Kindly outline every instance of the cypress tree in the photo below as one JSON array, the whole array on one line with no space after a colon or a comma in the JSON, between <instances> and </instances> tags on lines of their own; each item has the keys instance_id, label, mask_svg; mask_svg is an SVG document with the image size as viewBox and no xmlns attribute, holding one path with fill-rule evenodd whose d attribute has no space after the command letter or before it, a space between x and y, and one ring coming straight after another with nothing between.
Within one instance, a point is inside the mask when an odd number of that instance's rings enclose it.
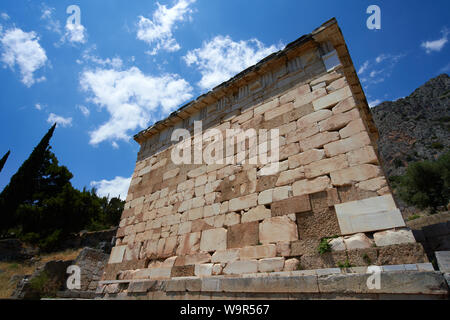
<instances>
[{"instance_id":1,"label":"cypress tree","mask_svg":"<svg viewBox=\"0 0 450 320\"><path fill-rule=\"evenodd\" d=\"M15 212L20 204L25 203L31 200L33 195L39 186L40 180L40 176L42 172L42 168L49 156L50 150L49 143L56 127L56 122L48 131L31 153L29 157L12 177L9 184L4 189L0 195L0 211L2 215L1 220L0 230L4 230L9 228L15 223Z\"/></svg>"},{"instance_id":2,"label":"cypress tree","mask_svg":"<svg viewBox=\"0 0 450 320\"><path fill-rule=\"evenodd\" d=\"M8 151L2 158L1 160L0 158L0 172L1 172L10 154L10 151Z\"/></svg>"}]
</instances>

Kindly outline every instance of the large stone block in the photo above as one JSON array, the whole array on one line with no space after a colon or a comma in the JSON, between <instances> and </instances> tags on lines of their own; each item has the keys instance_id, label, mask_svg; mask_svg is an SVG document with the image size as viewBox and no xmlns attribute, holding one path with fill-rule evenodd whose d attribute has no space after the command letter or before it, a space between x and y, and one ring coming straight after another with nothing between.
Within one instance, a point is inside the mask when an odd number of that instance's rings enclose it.
<instances>
[{"instance_id":1,"label":"large stone block","mask_svg":"<svg viewBox=\"0 0 450 320\"><path fill-rule=\"evenodd\" d=\"M339 130L343 128L353 120L358 119L360 116L358 109L352 109L352 110L344 113L340 113L336 114L325 120L319 122L319 127L321 132L326 131L334 131Z\"/></svg>"},{"instance_id":2,"label":"large stone block","mask_svg":"<svg viewBox=\"0 0 450 320\"><path fill-rule=\"evenodd\" d=\"M378 161L377 156L373 147L371 146L367 146L360 149L355 150L347 153L347 157L349 165L350 167L355 166L361 164L378 164Z\"/></svg>"},{"instance_id":3,"label":"large stone block","mask_svg":"<svg viewBox=\"0 0 450 320\"><path fill-rule=\"evenodd\" d=\"M324 158L325 154L324 150L312 149L305 152L289 157L288 160L289 168L292 169L302 166L307 165L316 161L318 161Z\"/></svg>"},{"instance_id":4,"label":"large stone block","mask_svg":"<svg viewBox=\"0 0 450 320\"><path fill-rule=\"evenodd\" d=\"M193 232L195 233L190 233L183 235L179 237L179 244L176 250L176 254L179 255L184 255L193 254L199 251L199 246L200 242L201 232Z\"/></svg>"},{"instance_id":5,"label":"large stone block","mask_svg":"<svg viewBox=\"0 0 450 320\"><path fill-rule=\"evenodd\" d=\"M223 228L218 228L212 229L202 231L200 246L200 251L208 251L225 250L227 247L227 230Z\"/></svg>"},{"instance_id":6,"label":"large stone block","mask_svg":"<svg viewBox=\"0 0 450 320\"><path fill-rule=\"evenodd\" d=\"M435 254L438 266L440 271L443 272L450 273L450 251L436 251Z\"/></svg>"},{"instance_id":7,"label":"large stone block","mask_svg":"<svg viewBox=\"0 0 450 320\"><path fill-rule=\"evenodd\" d=\"M318 133L319 133L320 129L318 125L315 123L306 126L302 126L295 130L288 132L286 138L286 143L290 143L297 142L312 136ZM280 134L281 136L281 131Z\"/></svg>"},{"instance_id":8,"label":"large stone block","mask_svg":"<svg viewBox=\"0 0 450 320\"><path fill-rule=\"evenodd\" d=\"M239 248L247 246L253 246L258 244L259 240L259 235L258 221L253 221L255 222L251 222L234 225L228 228L227 243L227 248L231 249L232 248Z\"/></svg>"},{"instance_id":9,"label":"large stone block","mask_svg":"<svg viewBox=\"0 0 450 320\"><path fill-rule=\"evenodd\" d=\"M305 173L306 178L310 179L327 174L331 172L346 168L349 166L346 155L340 155L335 157L325 159L314 162L309 164L304 167Z\"/></svg>"},{"instance_id":10,"label":"large stone block","mask_svg":"<svg viewBox=\"0 0 450 320\"><path fill-rule=\"evenodd\" d=\"M408 243L412 243L416 242L413 234L411 230L402 229L404 230L390 230L379 232L374 233L374 239L375 243L378 247L399 244Z\"/></svg>"},{"instance_id":11,"label":"large stone block","mask_svg":"<svg viewBox=\"0 0 450 320\"><path fill-rule=\"evenodd\" d=\"M309 128L313 126L319 122L332 116L332 112L329 110L320 110L315 112L314 112L304 116L297 121L297 126L299 129L304 128Z\"/></svg>"},{"instance_id":12,"label":"large stone block","mask_svg":"<svg viewBox=\"0 0 450 320\"><path fill-rule=\"evenodd\" d=\"M264 205L260 205L256 207L243 214L241 220L242 223L250 222L255 221L260 221L271 217L271 209L267 209ZM270 197L270 201L266 203L271 203L272 201L272 197ZM264 191L265 192L268 190Z\"/></svg>"},{"instance_id":13,"label":"large stone block","mask_svg":"<svg viewBox=\"0 0 450 320\"><path fill-rule=\"evenodd\" d=\"M401 213L396 207L395 203L391 195L387 195L339 204L335 205L336 212L342 235L351 234L396 228L405 226Z\"/></svg>"},{"instance_id":14,"label":"large stone block","mask_svg":"<svg viewBox=\"0 0 450 320\"><path fill-rule=\"evenodd\" d=\"M306 180L308 179L298 181L294 183L292 187L294 196L297 196L319 192L331 187L330 182L330 178L329 180L328 176L324 176L311 180Z\"/></svg>"},{"instance_id":15,"label":"large stone block","mask_svg":"<svg viewBox=\"0 0 450 320\"><path fill-rule=\"evenodd\" d=\"M327 95L318 99L314 101L313 102L313 106L316 111L319 110L332 107L339 103L341 101L347 98L352 96L352 92L348 86L345 87Z\"/></svg>"},{"instance_id":16,"label":"large stone block","mask_svg":"<svg viewBox=\"0 0 450 320\"><path fill-rule=\"evenodd\" d=\"M359 119L352 120L348 125L340 130L339 129L339 133L342 139L344 139L357 134L363 131L367 131L363 121L360 117Z\"/></svg>"},{"instance_id":17,"label":"large stone block","mask_svg":"<svg viewBox=\"0 0 450 320\"><path fill-rule=\"evenodd\" d=\"M211 262L216 263L226 263L233 262L239 260L240 249L229 249L227 250L216 251L211 258Z\"/></svg>"},{"instance_id":18,"label":"large stone block","mask_svg":"<svg viewBox=\"0 0 450 320\"><path fill-rule=\"evenodd\" d=\"M285 259L281 257L276 257L272 258L265 258L258 261L258 271L261 272L278 272L282 271L284 267Z\"/></svg>"},{"instance_id":19,"label":"large stone block","mask_svg":"<svg viewBox=\"0 0 450 320\"><path fill-rule=\"evenodd\" d=\"M279 177L276 183L276 186L282 186L286 185L291 184L296 181L304 178L305 176L304 170L301 166L300 168L298 168L281 172Z\"/></svg>"},{"instance_id":20,"label":"large stone block","mask_svg":"<svg viewBox=\"0 0 450 320\"><path fill-rule=\"evenodd\" d=\"M248 260L244 261L237 261L228 263L224 269L223 268L223 273L228 275L235 274L240 275L238 274L256 273L258 269L258 261L256 260Z\"/></svg>"},{"instance_id":21,"label":"large stone block","mask_svg":"<svg viewBox=\"0 0 450 320\"><path fill-rule=\"evenodd\" d=\"M123 261L125 250L128 247L125 245L121 246L119 246L113 247L110 256L108 264L120 263Z\"/></svg>"},{"instance_id":22,"label":"large stone block","mask_svg":"<svg viewBox=\"0 0 450 320\"><path fill-rule=\"evenodd\" d=\"M274 243L282 241L294 241L298 239L297 226L293 221L286 216L282 216L280 217L276 217L270 218L265 220L259 224L259 241L264 244L269 243Z\"/></svg>"},{"instance_id":23,"label":"large stone block","mask_svg":"<svg viewBox=\"0 0 450 320\"><path fill-rule=\"evenodd\" d=\"M365 249L373 247L373 242L363 233L359 233L351 236L344 237L344 242L347 249L348 250L361 249Z\"/></svg>"},{"instance_id":24,"label":"large stone block","mask_svg":"<svg viewBox=\"0 0 450 320\"><path fill-rule=\"evenodd\" d=\"M300 141L300 147L302 152L312 149L316 149L321 148L325 145L329 144L331 142L336 141L340 139L339 133L337 132L322 132L315 135Z\"/></svg>"},{"instance_id":25,"label":"large stone block","mask_svg":"<svg viewBox=\"0 0 450 320\"><path fill-rule=\"evenodd\" d=\"M364 164L356 166L347 168L336 171L330 173L331 183L335 186L342 186L351 185L352 183L365 181L382 175L382 172L379 166L368 164Z\"/></svg>"},{"instance_id":26,"label":"large stone block","mask_svg":"<svg viewBox=\"0 0 450 320\"><path fill-rule=\"evenodd\" d=\"M350 151L358 149L371 144L371 141L366 131L364 131L345 139L342 139L338 141L334 141L324 145L325 152L328 157L332 157L337 155L346 153Z\"/></svg>"},{"instance_id":27,"label":"large stone block","mask_svg":"<svg viewBox=\"0 0 450 320\"><path fill-rule=\"evenodd\" d=\"M345 112L350 110L356 107L356 103L353 97L349 97L340 102L334 107L332 109L333 114L336 114Z\"/></svg>"},{"instance_id":28,"label":"large stone block","mask_svg":"<svg viewBox=\"0 0 450 320\"><path fill-rule=\"evenodd\" d=\"M232 211L238 211L244 209L246 209L257 206L258 195L256 194L252 194L238 198L231 199L229 202L229 210Z\"/></svg>"},{"instance_id":29,"label":"large stone block","mask_svg":"<svg viewBox=\"0 0 450 320\"><path fill-rule=\"evenodd\" d=\"M277 253L276 250L276 245L274 244L269 244L267 245L263 245L247 247L241 248L239 251L239 256L240 260L250 260L255 259L268 258L275 257Z\"/></svg>"},{"instance_id":30,"label":"large stone block","mask_svg":"<svg viewBox=\"0 0 450 320\"><path fill-rule=\"evenodd\" d=\"M308 195L303 195L301 196L297 196L286 199L281 201L273 202L271 206L272 216L279 216L286 215L294 213L299 213L309 211L311 210L311 206Z\"/></svg>"}]
</instances>

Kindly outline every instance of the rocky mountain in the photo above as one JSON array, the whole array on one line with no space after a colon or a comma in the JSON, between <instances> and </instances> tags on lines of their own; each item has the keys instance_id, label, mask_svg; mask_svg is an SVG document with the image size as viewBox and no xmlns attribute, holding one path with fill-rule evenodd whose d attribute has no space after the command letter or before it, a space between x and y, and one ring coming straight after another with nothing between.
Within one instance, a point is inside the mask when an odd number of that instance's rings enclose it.
<instances>
[{"instance_id":1,"label":"rocky mountain","mask_svg":"<svg viewBox=\"0 0 450 320\"><path fill-rule=\"evenodd\" d=\"M450 77L446 74L442 74L432 79L417 89L409 96L392 102L386 101L371 109L376 124L380 134L379 149L383 162L383 166L388 177L404 175L408 163L427 159L434 160L442 154L450 150Z\"/></svg>"}]
</instances>

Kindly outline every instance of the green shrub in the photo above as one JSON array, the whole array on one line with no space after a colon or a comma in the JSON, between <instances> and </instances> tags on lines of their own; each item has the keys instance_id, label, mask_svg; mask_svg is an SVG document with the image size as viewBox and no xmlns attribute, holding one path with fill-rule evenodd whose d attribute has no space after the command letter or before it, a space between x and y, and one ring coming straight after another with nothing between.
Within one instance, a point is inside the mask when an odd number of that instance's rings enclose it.
<instances>
[{"instance_id":1,"label":"green shrub","mask_svg":"<svg viewBox=\"0 0 450 320\"><path fill-rule=\"evenodd\" d=\"M448 152L435 161L425 161L413 163L408 167L405 175L400 180L398 185L399 195L405 202L421 209L431 208L433 213L437 211L437 207L448 205L450 194L450 152Z\"/></svg>"},{"instance_id":2,"label":"green shrub","mask_svg":"<svg viewBox=\"0 0 450 320\"><path fill-rule=\"evenodd\" d=\"M352 266L347 258L346 261L344 263L340 262L337 263L338 267L342 269L351 268Z\"/></svg>"},{"instance_id":3,"label":"green shrub","mask_svg":"<svg viewBox=\"0 0 450 320\"><path fill-rule=\"evenodd\" d=\"M445 147L442 143L438 142L434 142L431 144L431 148L435 149L440 150L444 149Z\"/></svg>"}]
</instances>

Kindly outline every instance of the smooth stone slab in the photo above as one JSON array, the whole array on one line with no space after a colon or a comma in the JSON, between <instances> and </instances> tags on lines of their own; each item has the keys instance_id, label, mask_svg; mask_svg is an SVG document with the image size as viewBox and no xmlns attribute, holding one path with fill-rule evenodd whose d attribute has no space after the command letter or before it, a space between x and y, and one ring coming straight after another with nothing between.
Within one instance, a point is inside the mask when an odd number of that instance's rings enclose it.
<instances>
[{"instance_id":1,"label":"smooth stone slab","mask_svg":"<svg viewBox=\"0 0 450 320\"><path fill-rule=\"evenodd\" d=\"M435 254L438 266L440 271L442 272L449 273L450 271L450 251L436 251Z\"/></svg>"},{"instance_id":2,"label":"smooth stone slab","mask_svg":"<svg viewBox=\"0 0 450 320\"><path fill-rule=\"evenodd\" d=\"M341 231L341 234L345 235L366 232L390 229L400 227L404 227L405 223L400 211L396 207L396 206L391 194L390 195L382 196L344 203L335 205L336 213Z\"/></svg>"},{"instance_id":3,"label":"smooth stone slab","mask_svg":"<svg viewBox=\"0 0 450 320\"><path fill-rule=\"evenodd\" d=\"M124 260L123 259L126 247L128 247L125 245L123 246L119 246L113 247L110 255L109 264L120 263Z\"/></svg>"}]
</instances>

